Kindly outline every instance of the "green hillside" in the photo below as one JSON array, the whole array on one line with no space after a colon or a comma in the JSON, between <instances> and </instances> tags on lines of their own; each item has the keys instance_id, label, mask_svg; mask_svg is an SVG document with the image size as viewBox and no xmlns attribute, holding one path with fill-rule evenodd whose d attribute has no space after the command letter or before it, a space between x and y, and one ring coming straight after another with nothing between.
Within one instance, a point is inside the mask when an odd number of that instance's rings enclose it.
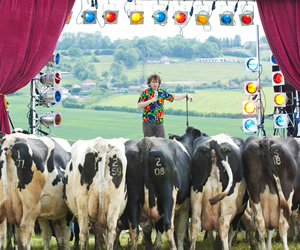
<instances>
[{"instance_id":1,"label":"green hillside","mask_svg":"<svg viewBox=\"0 0 300 250\"><path fill-rule=\"evenodd\" d=\"M137 139L142 137L142 128L141 113L138 112L134 113L120 112L98 111L87 109L65 109L61 105L51 109L43 108L37 109L37 113L46 113L51 111L62 112L62 126L59 128L52 128L50 131L44 127L41 128L50 133L51 136L59 137L67 139L71 141L75 141L79 139L91 139L100 136L104 138L110 138L121 137L133 139ZM219 133L226 132L233 136L241 137L245 139L249 136L242 132L242 123L241 119L212 118L202 117L194 117L188 116L189 126L193 126L210 135L215 135ZM27 106L30 101L30 96L8 96L7 99L10 104L8 110L14 127L20 127L24 129L29 129L28 118L28 114L29 109ZM182 135L184 133L187 123L186 116L181 116L165 115L165 122L166 134L171 133ZM136 102L137 96L131 95L125 97L123 104L132 103L131 105ZM268 134L272 134L273 120L265 120L265 126ZM181 104L184 110L185 105L185 101L180 101L171 105ZM218 100L214 99L215 100L205 107L210 107L213 111L213 104ZM112 97L108 99L113 104ZM192 105L197 105L197 101ZM201 99L199 97L199 104Z\"/></svg>"},{"instance_id":2,"label":"green hillside","mask_svg":"<svg viewBox=\"0 0 300 250\"><path fill-rule=\"evenodd\" d=\"M242 101L248 100L249 96L245 95L242 89L238 90L207 89L194 91L196 92L192 94L194 100L192 103L188 102L188 110L209 113L215 112L216 113L227 113L242 114ZM98 102L93 106L97 105L106 106L116 106L120 107L124 106L132 108L137 108L137 102L139 97L139 93L135 93L133 94L120 94L105 98ZM272 95L273 91L272 87L263 87L262 90L264 94L262 96L263 106L267 105L266 109L266 113L272 113L273 109L272 104ZM179 101L174 101L173 103L165 102L166 109L170 108L175 109L186 110L186 104L184 100Z\"/></svg>"}]
</instances>

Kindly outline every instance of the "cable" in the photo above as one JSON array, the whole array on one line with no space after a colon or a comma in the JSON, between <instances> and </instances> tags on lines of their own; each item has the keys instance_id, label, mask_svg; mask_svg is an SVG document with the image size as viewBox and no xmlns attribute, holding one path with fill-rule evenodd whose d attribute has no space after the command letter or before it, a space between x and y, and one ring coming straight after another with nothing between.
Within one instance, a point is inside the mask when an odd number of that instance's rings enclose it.
<instances>
[{"instance_id":1,"label":"cable","mask_svg":"<svg viewBox=\"0 0 300 250\"><path fill-rule=\"evenodd\" d=\"M82 0L81 1L81 7L76 19L76 23L78 24L83 24L83 20L81 23L78 22L78 18L82 12L83 8L83 5Z\"/></svg>"},{"instance_id":2,"label":"cable","mask_svg":"<svg viewBox=\"0 0 300 250\"><path fill-rule=\"evenodd\" d=\"M187 21L183 26L179 25L180 29L179 35L180 34L182 37L183 35L183 28L185 28L188 24L193 14L193 13L194 8L193 7L195 0L193 0L190 12L189 13L190 16Z\"/></svg>"}]
</instances>

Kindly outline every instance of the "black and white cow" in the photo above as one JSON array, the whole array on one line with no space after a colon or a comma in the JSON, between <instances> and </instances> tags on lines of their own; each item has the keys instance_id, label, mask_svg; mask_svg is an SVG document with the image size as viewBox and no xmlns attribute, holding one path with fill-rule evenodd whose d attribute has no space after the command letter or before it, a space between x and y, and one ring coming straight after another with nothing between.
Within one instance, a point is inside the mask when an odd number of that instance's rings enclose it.
<instances>
[{"instance_id":1,"label":"black and white cow","mask_svg":"<svg viewBox=\"0 0 300 250\"><path fill-rule=\"evenodd\" d=\"M277 229L282 239L284 249L288 249L287 238L287 230L288 232L292 203L292 199L297 200L298 195L294 197L295 183L296 173L299 173L299 146L295 139L291 138L281 138L274 136L269 136L261 138L252 136L247 139L245 148L243 152L243 161L245 169L245 175L247 183L247 187L250 198L250 204L254 213L256 228L258 232L261 249L266 249L265 237L264 239L266 228L268 232L267 248L271 249L271 240L273 229Z\"/></svg>"},{"instance_id":2,"label":"black and white cow","mask_svg":"<svg viewBox=\"0 0 300 250\"><path fill-rule=\"evenodd\" d=\"M246 183L244 177L244 173L241 154L241 150L245 144L241 138L233 138L226 134L220 134L212 137L202 137L195 139L193 147L192 164L191 210L192 214L190 231L191 237L191 249L195 249L196 245L196 240L202 229L208 231L215 230L218 236L222 240L222 249L230 249L232 237L229 237L229 231L234 218L241 215L245 208L247 199L246 190Z\"/></svg>"},{"instance_id":3,"label":"black and white cow","mask_svg":"<svg viewBox=\"0 0 300 250\"><path fill-rule=\"evenodd\" d=\"M52 230L48 221L51 220L56 237L59 249L68 249L71 230L71 224L72 216L63 198L63 184L64 170L68 162L71 160L70 147L65 140L17 133L8 135L1 140L0 161L0 250L4 247L6 235L6 222L16 226L16 234L20 236L18 242L19 246L23 249L30 249L30 242L33 229L36 219L40 224L43 232L44 246L47 250L52 234ZM62 141L67 150L61 146Z\"/></svg>"},{"instance_id":4,"label":"black and white cow","mask_svg":"<svg viewBox=\"0 0 300 250\"><path fill-rule=\"evenodd\" d=\"M72 163L67 166L65 177L65 199L71 211L77 218L80 230L79 235L81 249L87 249L89 231L88 224L89 220L96 222L97 234L104 231L107 249L113 249L113 245L116 235L117 222L126 207L127 199L127 191L125 179L126 174L127 162L125 154L125 139L111 139L107 140L100 137L90 140L80 140L74 143L71 150L72 156Z\"/></svg>"},{"instance_id":5,"label":"black and white cow","mask_svg":"<svg viewBox=\"0 0 300 250\"><path fill-rule=\"evenodd\" d=\"M176 140L152 137L146 137L140 140L130 140L125 143L128 164L126 177L128 190L128 201L126 209L126 213L128 217L132 245L132 249L136 249L137 245L138 229L139 222L145 222L152 220L156 222L156 226L160 232L165 231L170 245L170 249L176 249L176 245L174 237L174 229L176 234L177 244L178 249L183 249L183 242L186 232L188 221L190 206L190 185L191 181L190 174L190 169L192 146L194 140L201 135L200 131L191 127L187 127L186 134Z\"/></svg>"}]
</instances>

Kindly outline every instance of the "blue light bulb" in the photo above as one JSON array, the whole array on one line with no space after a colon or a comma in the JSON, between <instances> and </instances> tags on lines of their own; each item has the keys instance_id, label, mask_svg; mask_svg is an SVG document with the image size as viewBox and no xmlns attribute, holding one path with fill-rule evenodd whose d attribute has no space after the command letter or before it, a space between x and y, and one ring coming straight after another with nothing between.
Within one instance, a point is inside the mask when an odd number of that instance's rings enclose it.
<instances>
[{"instance_id":1,"label":"blue light bulb","mask_svg":"<svg viewBox=\"0 0 300 250\"><path fill-rule=\"evenodd\" d=\"M61 92L60 91L56 91L55 94L55 98L56 102L60 102L61 98Z\"/></svg>"},{"instance_id":2,"label":"blue light bulb","mask_svg":"<svg viewBox=\"0 0 300 250\"><path fill-rule=\"evenodd\" d=\"M58 65L60 61L60 55L58 52L55 57L55 61L56 65Z\"/></svg>"},{"instance_id":3,"label":"blue light bulb","mask_svg":"<svg viewBox=\"0 0 300 250\"><path fill-rule=\"evenodd\" d=\"M280 127L285 127L286 125L286 121L285 117L281 116L278 116L276 119L276 124Z\"/></svg>"},{"instance_id":4,"label":"blue light bulb","mask_svg":"<svg viewBox=\"0 0 300 250\"><path fill-rule=\"evenodd\" d=\"M93 12L89 12L87 13L86 13L84 17L86 22L90 23L94 22L96 17L94 13Z\"/></svg>"},{"instance_id":5,"label":"blue light bulb","mask_svg":"<svg viewBox=\"0 0 300 250\"><path fill-rule=\"evenodd\" d=\"M223 15L221 19L221 22L226 25L228 25L232 22L232 18L228 15Z\"/></svg>"},{"instance_id":6,"label":"blue light bulb","mask_svg":"<svg viewBox=\"0 0 300 250\"><path fill-rule=\"evenodd\" d=\"M277 64L277 62L273 54L271 57L271 60L273 64Z\"/></svg>"},{"instance_id":7,"label":"blue light bulb","mask_svg":"<svg viewBox=\"0 0 300 250\"><path fill-rule=\"evenodd\" d=\"M158 12L155 17L155 20L160 23L165 21L166 17L165 13L163 12Z\"/></svg>"},{"instance_id":8,"label":"blue light bulb","mask_svg":"<svg viewBox=\"0 0 300 250\"><path fill-rule=\"evenodd\" d=\"M245 128L249 131L255 131L256 127L255 122L252 120L247 120L245 123Z\"/></svg>"},{"instance_id":9,"label":"blue light bulb","mask_svg":"<svg viewBox=\"0 0 300 250\"><path fill-rule=\"evenodd\" d=\"M258 61L257 63L256 59L252 58L250 59L249 59L247 63L247 68L248 66L249 70L253 71L257 70L258 66Z\"/></svg>"}]
</instances>

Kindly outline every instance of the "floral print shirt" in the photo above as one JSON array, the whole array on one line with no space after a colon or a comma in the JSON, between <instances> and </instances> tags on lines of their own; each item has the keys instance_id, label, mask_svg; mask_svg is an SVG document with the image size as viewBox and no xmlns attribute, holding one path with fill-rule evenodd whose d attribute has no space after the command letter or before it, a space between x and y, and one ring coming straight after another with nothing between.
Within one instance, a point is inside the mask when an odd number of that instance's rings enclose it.
<instances>
[{"instance_id":1,"label":"floral print shirt","mask_svg":"<svg viewBox=\"0 0 300 250\"><path fill-rule=\"evenodd\" d=\"M173 102L175 96L162 89L158 89L157 91L158 93L158 97L156 102L152 103L144 108L143 117L143 122L162 123L163 123L163 118L164 100L168 101ZM138 102L143 102L153 98L153 97L155 93L152 89L153 88L148 88L141 92Z\"/></svg>"}]
</instances>

